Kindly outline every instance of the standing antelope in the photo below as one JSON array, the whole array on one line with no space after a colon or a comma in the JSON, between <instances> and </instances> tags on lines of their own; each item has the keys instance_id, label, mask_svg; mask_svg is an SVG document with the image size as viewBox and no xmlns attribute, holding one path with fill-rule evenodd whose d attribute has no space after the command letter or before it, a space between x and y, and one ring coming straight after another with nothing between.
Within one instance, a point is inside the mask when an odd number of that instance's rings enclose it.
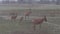
<instances>
[{"instance_id":1,"label":"standing antelope","mask_svg":"<svg viewBox=\"0 0 60 34\"><path fill-rule=\"evenodd\" d=\"M11 17L11 20L15 20L17 17L17 13L10 13Z\"/></svg>"},{"instance_id":2,"label":"standing antelope","mask_svg":"<svg viewBox=\"0 0 60 34\"><path fill-rule=\"evenodd\" d=\"M26 15L28 18L29 21L29 15L33 12L29 11L24 13L25 15L25 21L26 19Z\"/></svg>"},{"instance_id":3,"label":"standing antelope","mask_svg":"<svg viewBox=\"0 0 60 34\"><path fill-rule=\"evenodd\" d=\"M34 19L32 20L34 32L36 29L35 30L36 25L40 24L40 29L41 27L41 23L42 25L43 21L47 22L47 19L45 15L44 18L40 18Z\"/></svg>"}]
</instances>

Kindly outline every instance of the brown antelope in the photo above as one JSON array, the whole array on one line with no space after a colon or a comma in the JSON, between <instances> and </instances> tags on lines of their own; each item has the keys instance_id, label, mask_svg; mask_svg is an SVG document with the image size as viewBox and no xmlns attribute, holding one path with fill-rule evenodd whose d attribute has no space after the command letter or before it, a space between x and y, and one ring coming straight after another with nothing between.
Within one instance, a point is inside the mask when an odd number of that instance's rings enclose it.
<instances>
[{"instance_id":1,"label":"brown antelope","mask_svg":"<svg viewBox=\"0 0 60 34\"><path fill-rule=\"evenodd\" d=\"M28 11L24 13L25 17L25 21L26 19L27 16L29 21L29 16L32 12L30 11L32 10Z\"/></svg>"},{"instance_id":2,"label":"brown antelope","mask_svg":"<svg viewBox=\"0 0 60 34\"><path fill-rule=\"evenodd\" d=\"M40 24L40 29L41 27L41 23L42 25L43 21L47 22L47 19L45 15L44 18L40 18L34 19L32 20L34 32L36 29L35 30L36 25Z\"/></svg>"},{"instance_id":3,"label":"brown antelope","mask_svg":"<svg viewBox=\"0 0 60 34\"><path fill-rule=\"evenodd\" d=\"M16 20L17 16L17 13L10 13L11 17L11 20Z\"/></svg>"}]
</instances>

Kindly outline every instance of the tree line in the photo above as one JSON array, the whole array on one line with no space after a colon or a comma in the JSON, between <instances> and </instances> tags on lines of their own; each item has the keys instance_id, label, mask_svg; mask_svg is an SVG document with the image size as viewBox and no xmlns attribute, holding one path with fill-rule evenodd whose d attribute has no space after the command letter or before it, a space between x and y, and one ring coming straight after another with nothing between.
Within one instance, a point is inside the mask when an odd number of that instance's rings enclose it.
<instances>
[{"instance_id":1,"label":"tree line","mask_svg":"<svg viewBox=\"0 0 60 34\"><path fill-rule=\"evenodd\" d=\"M3 0L2 3L20 3L18 4L23 3L35 3L33 2L40 4L54 4L59 5L60 4L60 0L56 0L55 2L55 0L49 1L50 0L46 0L34 1L30 0L26 1L28 0L23 0L11 1L7 0L5 1Z\"/></svg>"}]
</instances>

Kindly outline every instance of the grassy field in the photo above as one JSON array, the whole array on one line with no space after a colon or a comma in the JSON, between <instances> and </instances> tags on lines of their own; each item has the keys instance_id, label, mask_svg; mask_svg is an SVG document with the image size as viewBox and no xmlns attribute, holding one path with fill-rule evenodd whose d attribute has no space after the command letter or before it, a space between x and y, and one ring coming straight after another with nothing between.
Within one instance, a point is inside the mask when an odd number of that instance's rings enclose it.
<instances>
[{"instance_id":1,"label":"grassy field","mask_svg":"<svg viewBox=\"0 0 60 34\"><path fill-rule=\"evenodd\" d=\"M28 11L29 8L31 8L33 13L32 16L37 15L39 16L41 13L42 15L47 15L47 16L51 14L52 15L52 14L56 14L56 16L58 16L59 17L60 16L60 5L49 5L49 4L33 4L33 6L29 5L29 4L20 4L20 5L19 4L16 4L14 5L14 4L10 5L10 4L7 4L7 5L0 5L0 15L6 15L9 14L10 12L18 12L19 13L19 15L21 15L24 14L25 11ZM51 14L51 13L53 13Z\"/></svg>"},{"instance_id":2,"label":"grassy field","mask_svg":"<svg viewBox=\"0 0 60 34\"><path fill-rule=\"evenodd\" d=\"M60 26L59 22L56 22L59 20L53 21L56 19L52 18L50 18L46 17L48 18L48 22L43 22L41 26L41 30L39 30L39 25L37 25L36 30L37 31L33 31L32 26L33 25L31 21L31 20L24 21L21 23L19 23L19 20L17 20L14 22L15 21L6 20L2 18L0 18L0 34L13 34L11 33L15 34L13 33L18 34L40 34L38 33L45 34L59 34L60 32ZM31 16L30 18L32 18ZM56 16L55 18L57 18Z\"/></svg>"},{"instance_id":3,"label":"grassy field","mask_svg":"<svg viewBox=\"0 0 60 34\"><path fill-rule=\"evenodd\" d=\"M1 16L8 16L8 15L10 12L15 12L15 11L18 12L18 16L24 16L24 13L25 11L29 11L25 9L28 9L30 7L26 4L25 6L23 5L23 6L22 5L15 5L15 6L13 5L13 6L12 5L0 5L0 7L1 9L0 9L0 34L60 34L60 23L59 23L60 22L60 7L59 7L60 5L36 5L34 7L32 7L32 14L30 15L30 18L29 18L30 20L24 21L21 23L19 22L19 20L16 20L15 22L10 20L7 20L1 17ZM36 18L36 17L40 17L45 15L47 16L48 22L43 22L41 26L41 29L39 30L39 25L37 25L37 27L36 27L36 31L33 31L33 29L32 29L32 22L31 22L31 19ZM55 15L54 17L51 17L52 15ZM27 5L27 6L26 5ZM42 10L43 9L43 10ZM53 13L52 12L53 12ZM54 12L55 12L55 13ZM52 13L52 14L51 13Z\"/></svg>"},{"instance_id":4,"label":"grassy field","mask_svg":"<svg viewBox=\"0 0 60 34\"><path fill-rule=\"evenodd\" d=\"M0 4L0 10L6 10L17 9L26 9L30 8L35 9L42 9L40 10L45 9L43 10L47 9L46 10L52 9L56 10L54 9L60 9L60 5L56 5L44 4Z\"/></svg>"}]
</instances>

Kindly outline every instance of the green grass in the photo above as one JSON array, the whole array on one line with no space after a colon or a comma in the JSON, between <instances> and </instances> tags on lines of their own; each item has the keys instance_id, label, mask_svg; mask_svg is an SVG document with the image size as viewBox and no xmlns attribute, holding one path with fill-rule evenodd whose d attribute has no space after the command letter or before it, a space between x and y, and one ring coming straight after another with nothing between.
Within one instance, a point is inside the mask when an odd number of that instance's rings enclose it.
<instances>
[{"instance_id":1,"label":"green grass","mask_svg":"<svg viewBox=\"0 0 60 34\"><path fill-rule=\"evenodd\" d=\"M3 32L8 31L20 30L22 30L26 31L27 29L25 28L29 28L30 24L31 23L27 22L19 23L19 21L14 21L16 22L13 21L4 20L0 21L0 32L3 31Z\"/></svg>"},{"instance_id":2,"label":"green grass","mask_svg":"<svg viewBox=\"0 0 60 34\"><path fill-rule=\"evenodd\" d=\"M16 20L14 23L13 21L5 20L3 18L0 18L0 34L1 32L6 32L6 31L24 31L24 32L29 32L29 31L32 31L32 24L31 21L28 20L27 21L23 21L22 23L19 23L19 20ZM59 27L51 24L48 24L49 22L48 23L44 23L41 25L41 30L40 31L42 31L42 32L47 32L48 34L54 34L54 31L56 34L59 34L60 31L60 29L58 28ZM34 14L38 14L38 11L39 13L43 13L46 12L46 14L52 12L52 11L60 11L60 9L59 9L60 7L59 6L47 7L47 9L34 9L32 8L32 11ZM20 7L9 7L10 6L2 7L0 6L1 9L0 10L4 11L4 12L11 12L11 10L17 11L16 10L21 13L21 12L24 12L25 10L29 10L25 8L24 9ZM39 30L39 25L37 25L36 29ZM60 21L59 22L57 21L55 22L54 23L56 23L56 24L59 23ZM55 31L59 31L59 32L55 32ZM53 22L50 21L51 23L53 23ZM51 8L51 9L48 9L48 8ZM43 11L43 12L42 12ZM49 11L49 12L48 12ZM36 13L37 12L37 13ZM36 16L36 15L35 15Z\"/></svg>"},{"instance_id":3,"label":"green grass","mask_svg":"<svg viewBox=\"0 0 60 34\"><path fill-rule=\"evenodd\" d=\"M18 20L14 22L12 21L7 20L3 20L1 21L0 22L0 32L13 31L22 31L26 32L33 31L32 26L32 25L31 21L27 21L29 20L25 21L24 21L21 23L20 24ZM50 24L44 23L41 25L41 30L40 31L50 33L52 34L54 31L52 30L58 30L54 28L55 26ZM39 31L39 26L38 24L36 28L37 29L36 32L38 30ZM9 25L9 23L10 23L10 24Z\"/></svg>"},{"instance_id":4,"label":"green grass","mask_svg":"<svg viewBox=\"0 0 60 34\"><path fill-rule=\"evenodd\" d=\"M54 10L60 10L60 5L49 5L45 4L47 5L40 4L36 4L32 7L29 8L32 8L34 11L34 9L39 10L43 10L43 11L47 10L51 10L49 11ZM2 5L0 6L0 10L10 10L15 9L19 10L22 9L20 10L29 9L28 5L29 6L30 5L25 4L21 5L20 3L20 5L16 4L17 5Z\"/></svg>"}]
</instances>

